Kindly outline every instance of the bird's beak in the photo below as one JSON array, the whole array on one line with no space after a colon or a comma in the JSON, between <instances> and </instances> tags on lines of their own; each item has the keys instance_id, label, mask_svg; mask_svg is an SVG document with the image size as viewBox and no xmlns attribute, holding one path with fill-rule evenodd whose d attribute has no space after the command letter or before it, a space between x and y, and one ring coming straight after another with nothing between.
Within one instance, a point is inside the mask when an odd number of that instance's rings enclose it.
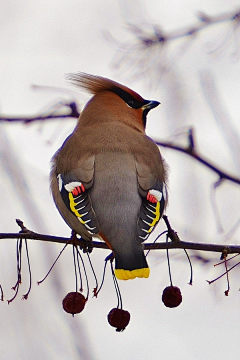
<instances>
[{"instance_id":1,"label":"bird's beak","mask_svg":"<svg viewBox=\"0 0 240 360\"><path fill-rule=\"evenodd\" d=\"M154 108L158 106L160 103L161 102L155 101L150 101L146 100L146 102L142 107L143 110L145 110L149 111Z\"/></svg>"}]
</instances>

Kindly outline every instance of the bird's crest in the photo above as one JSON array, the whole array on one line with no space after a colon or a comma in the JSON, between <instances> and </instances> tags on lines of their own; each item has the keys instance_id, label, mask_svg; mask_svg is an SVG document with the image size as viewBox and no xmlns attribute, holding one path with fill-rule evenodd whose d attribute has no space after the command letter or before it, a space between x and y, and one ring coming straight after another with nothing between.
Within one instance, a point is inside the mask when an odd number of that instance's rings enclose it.
<instances>
[{"instance_id":1,"label":"bird's crest","mask_svg":"<svg viewBox=\"0 0 240 360\"><path fill-rule=\"evenodd\" d=\"M117 89L120 89L128 93L135 99L138 101L142 102L143 98L138 94L129 88L114 81L103 77L97 76L92 75L80 72L81 73L71 74L67 75L67 79L69 80L75 85L84 89L90 93L94 95L101 92L106 91L111 91L113 92L118 93Z\"/></svg>"}]
</instances>

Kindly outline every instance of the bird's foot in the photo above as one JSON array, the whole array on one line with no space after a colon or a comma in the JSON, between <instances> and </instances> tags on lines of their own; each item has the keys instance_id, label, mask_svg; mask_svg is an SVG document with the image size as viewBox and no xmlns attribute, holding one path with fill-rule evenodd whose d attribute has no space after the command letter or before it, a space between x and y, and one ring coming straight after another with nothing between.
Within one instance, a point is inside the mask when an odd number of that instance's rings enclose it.
<instances>
[{"instance_id":1,"label":"bird's foot","mask_svg":"<svg viewBox=\"0 0 240 360\"><path fill-rule=\"evenodd\" d=\"M83 250L83 253L91 253L93 249L93 245L92 240L86 240L82 238L81 237L81 242L80 249Z\"/></svg>"}]
</instances>

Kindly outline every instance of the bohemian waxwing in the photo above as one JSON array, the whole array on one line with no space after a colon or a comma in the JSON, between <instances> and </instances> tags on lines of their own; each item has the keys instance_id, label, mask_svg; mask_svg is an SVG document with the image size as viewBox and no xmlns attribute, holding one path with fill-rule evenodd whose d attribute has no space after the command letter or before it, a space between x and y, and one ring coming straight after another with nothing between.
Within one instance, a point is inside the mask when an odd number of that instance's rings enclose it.
<instances>
[{"instance_id":1,"label":"bohemian waxwing","mask_svg":"<svg viewBox=\"0 0 240 360\"><path fill-rule=\"evenodd\" d=\"M142 242L146 240L157 224L163 213L166 202L166 167L157 146L145 133L146 117L149 110L158 106L159 102L145 100L134 91L118 83L108 79L82 73L69 75L73 83L90 92L93 96L82 111L75 129L54 156L52 161L51 182L51 189L55 203L60 213L67 224L86 240L91 240L93 236L104 240L115 255L115 273L117 278L125 280L137 277L148 277L150 272L143 250Z\"/></svg>"}]
</instances>

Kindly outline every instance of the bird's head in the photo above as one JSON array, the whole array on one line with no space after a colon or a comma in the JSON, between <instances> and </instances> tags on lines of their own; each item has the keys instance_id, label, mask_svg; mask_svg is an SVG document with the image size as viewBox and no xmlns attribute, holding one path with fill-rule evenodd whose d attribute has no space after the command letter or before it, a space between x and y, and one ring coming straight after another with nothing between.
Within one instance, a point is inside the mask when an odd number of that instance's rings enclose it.
<instances>
[{"instance_id":1,"label":"bird's head","mask_svg":"<svg viewBox=\"0 0 240 360\"><path fill-rule=\"evenodd\" d=\"M90 124L97 121L106 122L120 121L142 132L145 132L147 114L152 109L159 105L160 103L156 101L145 100L137 93L127 87L109 79L97 76L95 76L83 73L79 73L75 74L70 74L68 77L72 83L94 95L83 110L80 117L80 121Z\"/></svg>"}]
</instances>

